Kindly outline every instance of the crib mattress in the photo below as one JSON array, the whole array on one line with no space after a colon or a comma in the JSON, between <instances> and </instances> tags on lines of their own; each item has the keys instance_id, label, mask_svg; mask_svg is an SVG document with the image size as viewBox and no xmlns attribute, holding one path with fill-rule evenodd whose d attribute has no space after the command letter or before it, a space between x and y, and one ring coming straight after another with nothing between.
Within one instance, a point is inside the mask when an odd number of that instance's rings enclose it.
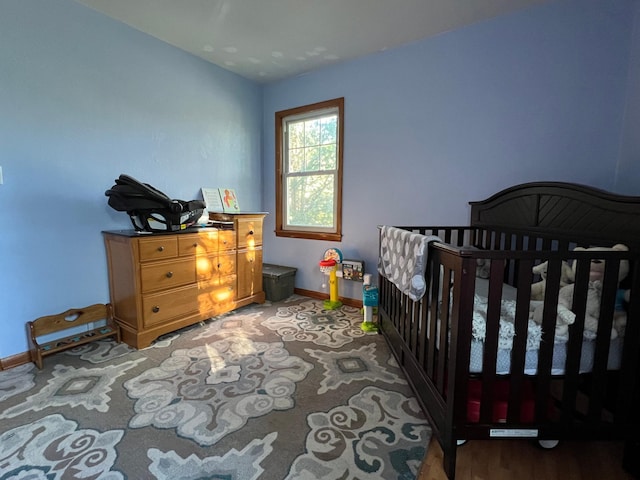
<instances>
[{"instance_id":1,"label":"crib mattress","mask_svg":"<svg viewBox=\"0 0 640 480\"><path fill-rule=\"evenodd\" d=\"M496 361L496 374L508 374L511 370L511 344L509 336L513 334L513 319L515 305L516 289L506 284L503 286L502 299L503 305L502 310L499 346ZM483 371L484 331L484 318L487 309L482 305L488 294L488 280L479 278L476 282L476 301L474 305L474 339L471 346L470 359L470 372L479 373ZM528 337L524 371L528 376L537 374L539 346L543 336L540 326L529 320ZM564 375L567 356L568 338L555 338L552 360L552 375ZM585 336L583 340L580 362L580 373L587 373L593 369L595 350L595 338ZM608 361L608 370L616 370L620 368L622 356L623 338L617 337L610 342Z\"/></svg>"},{"instance_id":2,"label":"crib mattress","mask_svg":"<svg viewBox=\"0 0 640 480\"><path fill-rule=\"evenodd\" d=\"M555 343L553 351L551 374L556 375L564 375L565 369L567 354L567 343ZM593 369L593 365L595 352L595 341L585 339L582 344L582 349L580 363L580 373L585 373L589 372ZM470 366L470 372L475 373L481 373L483 369L483 360L484 344L482 341L474 340L471 345ZM611 341L608 359L608 370L616 370L620 368L622 355L623 338L619 337ZM496 363L496 373L501 374L509 374L511 371L511 355L512 351L509 349L499 349L497 354ZM534 375L537 373L538 359L538 350L527 350L525 357L525 364L524 373L528 375Z\"/></svg>"}]
</instances>

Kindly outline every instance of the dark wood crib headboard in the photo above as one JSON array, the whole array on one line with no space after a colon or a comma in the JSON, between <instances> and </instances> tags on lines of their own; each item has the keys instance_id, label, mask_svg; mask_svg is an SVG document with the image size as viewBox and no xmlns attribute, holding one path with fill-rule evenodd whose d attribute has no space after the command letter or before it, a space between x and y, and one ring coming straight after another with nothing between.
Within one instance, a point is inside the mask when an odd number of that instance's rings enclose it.
<instances>
[{"instance_id":1,"label":"dark wood crib headboard","mask_svg":"<svg viewBox=\"0 0 640 480\"><path fill-rule=\"evenodd\" d=\"M482 201L469 202L471 209L471 227L502 228L512 231L525 232L536 235L553 235L557 238L587 239L593 242L614 243L624 243L631 247L640 248L640 196L628 196L620 195L584 185L562 182L533 182L510 187Z\"/></svg>"}]
</instances>

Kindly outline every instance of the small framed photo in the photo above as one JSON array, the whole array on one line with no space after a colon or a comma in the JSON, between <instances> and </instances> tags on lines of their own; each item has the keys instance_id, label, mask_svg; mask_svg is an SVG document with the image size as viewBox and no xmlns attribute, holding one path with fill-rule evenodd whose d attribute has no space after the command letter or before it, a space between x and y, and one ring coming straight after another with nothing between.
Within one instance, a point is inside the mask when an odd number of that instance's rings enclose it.
<instances>
[{"instance_id":1,"label":"small framed photo","mask_svg":"<svg viewBox=\"0 0 640 480\"><path fill-rule=\"evenodd\" d=\"M351 260L345 259L342 263L342 278L348 280L363 281L364 269L364 262L357 260Z\"/></svg>"},{"instance_id":2,"label":"small framed photo","mask_svg":"<svg viewBox=\"0 0 640 480\"><path fill-rule=\"evenodd\" d=\"M219 194L222 204L223 211L226 213L239 213L240 209L236 194L234 189L230 188L218 188Z\"/></svg>"},{"instance_id":3,"label":"small framed photo","mask_svg":"<svg viewBox=\"0 0 640 480\"><path fill-rule=\"evenodd\" d=\"M209 188L202 187L201 190L204 203L205 201L206 207L208 212L223 212L224 210L219 191L219 189Z\"/></svg>"}]
</instances>

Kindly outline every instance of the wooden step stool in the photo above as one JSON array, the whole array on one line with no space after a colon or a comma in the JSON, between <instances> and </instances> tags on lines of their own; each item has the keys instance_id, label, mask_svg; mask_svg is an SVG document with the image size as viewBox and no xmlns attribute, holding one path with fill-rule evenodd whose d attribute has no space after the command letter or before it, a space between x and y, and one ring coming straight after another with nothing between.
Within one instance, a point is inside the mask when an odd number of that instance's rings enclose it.
<instances>
[{"instance_id":1,"label":"wooden step stool","mask_svg":"<svg viewBox=\"0 0 640 480\"><path fill-rule=\"evenodd\" d=\"M43 365L43 357L100 339L115 336L115 340L120 344L120 329L113 319L112 314L111 304L96 304L83 308L71 309L59 314L40 317L27 323L29 346L32 360L40 370ZM88 324L100 320L106 320L106 325L90 330L41 344L36 339L41 336Z\"/></svg>"}]
</instances>

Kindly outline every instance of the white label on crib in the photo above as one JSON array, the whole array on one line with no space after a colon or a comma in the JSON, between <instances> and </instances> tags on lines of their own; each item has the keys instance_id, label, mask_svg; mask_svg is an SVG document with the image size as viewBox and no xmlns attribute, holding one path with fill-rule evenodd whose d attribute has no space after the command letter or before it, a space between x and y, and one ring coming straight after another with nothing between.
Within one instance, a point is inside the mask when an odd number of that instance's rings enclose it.
<instances>
[{"instance_id":1,"label":"white label on crib","mask_svg":"<svg viewBox=\"0 0 640 480\"><path fill-rule=\"evenodd\" d=\"M538 429L490 429L490 437L509 437L532 438L536 438L538 435Z\"/></svg>"}]
</instances>

